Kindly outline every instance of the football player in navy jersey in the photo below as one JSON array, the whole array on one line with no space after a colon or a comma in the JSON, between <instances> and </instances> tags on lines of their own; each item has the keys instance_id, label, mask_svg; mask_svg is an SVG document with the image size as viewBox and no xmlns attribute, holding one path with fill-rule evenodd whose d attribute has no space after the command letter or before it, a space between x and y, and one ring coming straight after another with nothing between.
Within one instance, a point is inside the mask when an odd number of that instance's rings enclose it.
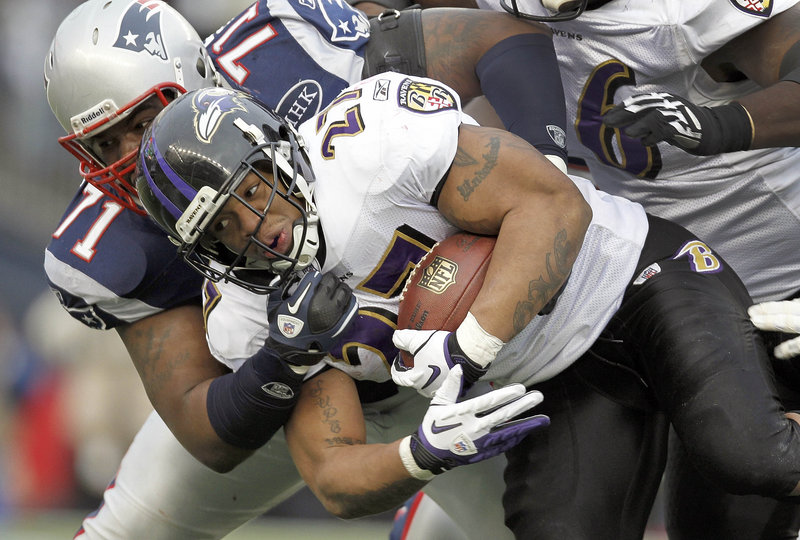
<instances>
[{"instance_id":1,"label":"football player in navy jersey","mask_svg":"<svg viewBox=\"0 0 800 540\"><path fill-rule=\"evenodd\" d=\"M199 281L172 253L172 247L143 214L128 180L143 130L164 105L187 89L228 84L249 88L296 123L312 115L348 84L374 71L397 70L436 74L468 96L484 92L499 102L517 103L508 123L560 166L564 166L563 101L548 30L516 22L503 15L451 11L421 15L419 11L393 12L371 21L344 3L257 2L204 42L176 11L159 1L127 0L92 0L79 6L60 26L44 65L49 105L68 134L60 142L79 159L84 180L45 253L45 268L52 288L70 314L95 329L116 329L125 344L156 410L134 440L98 511L85 519L78 537L218 538L285 499L302 486L279 434L258 452L224 442L209 422L206 401L211 382L229 372L211 357L205 343ZM489 508L474 524L461 522L469 536L485 537L485 529L505 534ZM392 385L375 385L363 390L366 404L394 392ZM509 69L521 56L542 58L532 70ZM540 96L515 102L517 90L536 86ZM496 458L485 465L496 476L503 462ZM389 436L375 424L369 434L377 439Z\"/></svg>"}]
</instances>

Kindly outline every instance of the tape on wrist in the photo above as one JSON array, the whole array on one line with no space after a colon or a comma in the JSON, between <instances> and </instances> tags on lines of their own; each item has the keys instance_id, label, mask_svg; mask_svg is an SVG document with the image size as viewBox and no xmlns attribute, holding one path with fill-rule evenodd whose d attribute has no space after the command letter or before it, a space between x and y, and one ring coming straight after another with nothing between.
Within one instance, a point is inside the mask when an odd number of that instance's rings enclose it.
<instances>
[{"instance_id":1,"label":"tape on wrist","mask_svg":"<svg viewBox=\"0 0 800 540\"><path fill-rule=\"evenodd\" d=\"M504 344L504 342L486 331L478 322L471 312L468 312L467 316L456 331L456 338L459 346L469 359L483 367L488 366L495 358Z\"/></svg>"},{"instance_id":2,"label":"tape on wrist","mask_svg":"<svg viewBox=\"0 0 800 540\"><path fill-rule=\"evenodd\" d=\"M402 462L407 471L413 478L424 481L428 481L432 479L436 476L433 472L420 468L413 456L410 446L411 440L410 434L401 440L399 448L399 454Z\"/></svg>"}]
</instances>

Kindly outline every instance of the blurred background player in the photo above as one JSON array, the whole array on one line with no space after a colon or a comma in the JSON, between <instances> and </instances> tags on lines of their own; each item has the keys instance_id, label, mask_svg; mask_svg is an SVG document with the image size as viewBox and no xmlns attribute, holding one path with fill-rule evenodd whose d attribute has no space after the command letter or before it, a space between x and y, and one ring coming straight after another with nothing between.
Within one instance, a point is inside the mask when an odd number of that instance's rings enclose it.
<instances>
[{"instance_id":1,"label":"blurred background player","mask_svg":"<svg viewBox=\"0 0 800 540\"><path fill-rule=\"evenodd\" d=\"M252 452L221 442L205 417L205 396L209 381L227 373L209 354L204 341L199 282L174 256L172 246L141 214L134 191L127 182L143 129L163 105L185 89L224 84L218 72L239 84L258 83L261 98L299 119L313 114L347 84L359 79L372 54L400 61L445 78L452 73L453 84L468 95L519 87L505 83L480 89L474 66L479 59L487 72L527 82L556 67L549 32L494 14L443 12L420 20L419 13L388 16L399 28L371 46L366 18L359 12L339 3L311 6L261 1L234 18L203 46L196 33L177 12L160 2L92 1L80 5L60 26L45 64L48 101L67 134L61 143L80 159L84 183L67 211L46 252L45 266L51 286L67 310L90 328L116 329L124 341L158 414L152 414L129 449L99 511L86 519L79 536L219 537L294 493L302 484L283 450L280 436L224 477L211 471L190 456L219 471L228 471ZM528 100L536 120L547 126L564 125L558 79L549 78L556 83L544 99ZM563 159L563 142L556 129L541 127L527 131L556 162ZM541 56L543 62L529 72L506 69L508 57ZM269 79L245 80L252 74L268 73ZM373 21L373 37L385 34ZM427 36L422 53L420 24ZM308 51L298 47L298 39L309 46Z\"/></svg>"}]
</instances>

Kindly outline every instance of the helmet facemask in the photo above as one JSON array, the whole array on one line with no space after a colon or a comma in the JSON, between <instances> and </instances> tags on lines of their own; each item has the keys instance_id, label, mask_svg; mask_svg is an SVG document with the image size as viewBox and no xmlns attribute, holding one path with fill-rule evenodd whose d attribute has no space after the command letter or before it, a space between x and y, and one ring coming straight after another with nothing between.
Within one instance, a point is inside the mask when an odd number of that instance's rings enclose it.
<instances>
[{"instance_id":1,"label":"helmet facemask","mask_svg":"<svg viewBox=\"0 0 800 540\"><path fill-rule=\"evenodd\" d=\"M253 292L265 294L291 283L295 274L303 270L313 262L319 247L318 218L309 183L305 177L311 171L301 171L292 156L302 151L293 133L289 133L289 140L267 141L259 129L238 118L235 123L255 145L254 150L242 160L241 166L217 191L209 186L203 186L174 225L181 238L179 253L195 268L211 281L230 281ZM258 217L258 225L249 235L244 247L235 252L213 237L209 231L221 210L232 198ZM292 244L289 253L281 253L256 238L276 198L282 199L298 210L300 216L294 223L292 229ZM270 191L264 208L256 208L235 190L252 172ZM271 254L270 258L249 256L254 251Z\"/></svg>"},{"instance_id":2,"label":"helmet facemask","mask_svg":"<svg viewBox=\"0 0 800 540\"><path fill-rule=\"evenodd\" d=\"M89 139L97 136L131 114L148 99L159 99L163 105L188 90L220 85L221 80L199 35L189 22L173 7L159 0L87 0L79 4L59 25L44 63L44 78L47 100L56 118L68 135L58 139L62 146L79 160L81 177L124 207L143 214L130 173L134 170L136 152L131 152L110 164L91 148Z\"/></svg>"},{"instance_id":3,"label":"helmet facemask","mask_svg":"<svg viewBox=\"0 0 800 540\"><path fill-rule=\"evenodd\" d=\"M158 100L164 107L176 97L187 91L176 83L165 83L152 88L121 108L115 113L103 118L79 132L58 138L58 142L69 152L79 160L79 172L85 181L91 184L117 203L142 215L147 214L139 203L138 196L134 183L133 173L137 165L138 148L122 156L112 163L106 163L91 147L90 140L129 116L140 106L152 98Z\"/></svg>"}]
</instances>

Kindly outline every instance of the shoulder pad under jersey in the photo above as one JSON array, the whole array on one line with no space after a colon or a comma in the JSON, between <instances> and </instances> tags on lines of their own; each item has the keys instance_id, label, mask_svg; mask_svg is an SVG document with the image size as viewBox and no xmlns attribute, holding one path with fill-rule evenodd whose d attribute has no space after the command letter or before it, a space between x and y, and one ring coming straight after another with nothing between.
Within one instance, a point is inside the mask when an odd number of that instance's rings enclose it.
<instances>
[{"instance_id":1,"label":"shoulder pad under jersey","mask_svg":"<svg viewBox=\"0 0 800 540\"><path fill-rule=\"evenodd\" d=\"M122 323L134 321L166 309L191 302L199 302L202 278L188 267L177 254L176 247L170 243L165 234L147 217L121 207L88 185L79 192L68 207L46 250L45 257L45 269L49 283L63 305L74 317L90 327L103 329L112 328Z\"/></svg>"}]
</instances>

